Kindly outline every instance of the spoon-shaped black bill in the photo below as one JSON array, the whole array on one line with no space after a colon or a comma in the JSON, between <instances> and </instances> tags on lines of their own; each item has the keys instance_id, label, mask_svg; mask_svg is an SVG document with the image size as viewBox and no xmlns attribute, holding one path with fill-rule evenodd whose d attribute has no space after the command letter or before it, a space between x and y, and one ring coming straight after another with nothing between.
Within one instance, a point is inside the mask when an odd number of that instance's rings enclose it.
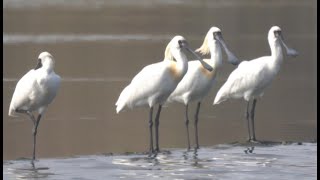
<instances>
[{"instance_id":1,"label":"spoon-shaped black bill","mask_svg":"<svg viewBox=\"0 0 320 180\"><path fill-rule=\"evenodd\" d=\"M209 64L204 61L202 61L204 60L191 49L187 46L185 46L186 51L187 50L194 55L197 59L198 60L199 60L203 67L209 71L213 71L213 69Z\"/></svg>"},{"instance_id":2,"label":"spoon-shaped black bill","mask_svg":"<svg viewBox=\"0 0 320 180\"><path fill-rule=\"evenodd\" d=\"M225 51L228 58L228 62L234 65L238 65L240 62L240 61L228 48L221 34L220 34L216 36L217 39L223 47L223 48Z\"/></svg>"},{"instance_id":3,"label":"spoon-shaped black bill","mask_svg":"<svg viewBox=\"0 0 320 180\"><path fill-rule=\"evenodd\" d=\"M286 50L287 55L290 56L295 57L299 55L299 53L295 50L291 48L290 48L285 44L282 34L279 34L281 42Z\"/></svg>"}]
</instances>

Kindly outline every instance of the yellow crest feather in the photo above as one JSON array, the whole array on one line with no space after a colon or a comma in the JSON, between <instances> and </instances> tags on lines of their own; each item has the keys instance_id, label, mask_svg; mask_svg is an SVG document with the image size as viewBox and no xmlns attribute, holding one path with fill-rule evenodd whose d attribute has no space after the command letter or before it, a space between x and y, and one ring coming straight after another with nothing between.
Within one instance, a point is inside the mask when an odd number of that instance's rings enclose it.
<instances>
[{"instance_id":1,"label":"yellow crest feather","mask_svg":"<svg viewBox=\"0 0 320 180\"><path fill-rule=\"evenodd\" d=\"M210 53L210 51L208 43L208 35L206 35L206 36L203 43L201 47L196 50L196 52L198 52L202 55L206 55Z\"/></svg>"},{"instance_id":2,"label":"yellow crest feather","mask_svg":"<svg viewBox=\"0 0 320 180\"><path fill-rule=\"evenodd\" d=\"M165 55L164 59L175 61L175 60L171 52L170 45L171 45L169 42L165 50L165 54L164 57Z\"/></svg>"}]
</instances>

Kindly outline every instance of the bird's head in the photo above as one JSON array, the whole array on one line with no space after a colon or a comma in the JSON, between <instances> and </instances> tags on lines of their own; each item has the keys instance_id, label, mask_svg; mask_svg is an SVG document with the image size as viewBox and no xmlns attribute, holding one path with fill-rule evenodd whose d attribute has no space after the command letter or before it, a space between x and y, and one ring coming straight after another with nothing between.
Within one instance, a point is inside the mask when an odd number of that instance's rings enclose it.
<instances>
[{"instance_id":1,"label":"bird's head","mask_svg":"<svg viewBox=\"0 0 320 180\"><path fill-rule=\"evenodd\" d=\"M54 64L55 64L53 56L48 52L42 52L38 57L38 62L35 68L34 68L35 70L40 68L43 67L50 69L53 69L54 68Z\"/></svg>"},{"instance_id":2,"label":"bird's head","mask_svg":"<svg viewBox=\"0 0 320 180\"><path fill-rule=\"evenodd\" d=\"M281 28L277 26L273 26L269 31L268 36L268 40L270 45L277 43L281 43L284 47L286 49L287 55L294 57L296 57L298 54L299 53L295 50L291 48L290 48L285 44L284 39L283 37Z\"/></svg>"},{"instance_id":3,"label":"bird's head","mask_svg":"<svg viewBox=\"0 0 320 180\"><path fill-rule=\"evenodd\" d=\"M205 68L210 71L212 71L213 70L211 66L203 61L203 59L198 55L189 47L189 43L187 41L183 36L178 35L174 37L168 44L165 51L165 59L171 60L175 60L175 56L174 58L176 52L182 52L182 50L186 50L188 51L196 57L196 59L200 61L204 67Z\"/></svg>"},{"instance_id":4,"label":"bird's head","mask_svg":"<svg viewBox=\"0 0 320 180\"><path fill-rule=\"evenodd\" d=\"M228 62L234 65L238 65L240 62L240 61L228 48L225 42L224 41L221 30L217 27L211 27L208 32L201 47L196 50L196 52L198 52L203 55L209 54L210 52L210 46L215 46L221 44L226 53L228 57Z\"/></svg>"}]
</instances>

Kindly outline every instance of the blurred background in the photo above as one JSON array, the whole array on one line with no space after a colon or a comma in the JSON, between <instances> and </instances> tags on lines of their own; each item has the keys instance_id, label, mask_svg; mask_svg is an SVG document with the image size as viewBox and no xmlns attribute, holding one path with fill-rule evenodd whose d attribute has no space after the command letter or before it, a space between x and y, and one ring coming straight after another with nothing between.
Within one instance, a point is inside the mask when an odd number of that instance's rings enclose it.
<instances>
[{"instance_id":1,"label":"blurred background","mask_svg":"<svg viewBox=\"0 0 320 180\"><path fill-rule=\"evenodd\" d=\"M40 122L37 139L37 157L62 157L76 155L146 151L148 147L148 108L134 109L116 114L115 103L121 91L144 66L163 60L165 47L172 37L179 34L186 38L193 49L200 47L209 28L213 26L219 27L230 50L243 61L271 54L267 39L267 34L271 26L276 25L281 26L286 44L300 53L297 58L286 57L279 73L261 100L258 100L256 110L256 135L258 140L283 141L316 141L317 127L316 99L317 97L316 70L317 58L317 17L316 0L272 0L268 1L256 0L197 0L112 0L108 1L98 0L53 0L49 1L35 0L4 0L3 5L4 10L3 41L3 144L3 159L13 159L32 156L32 122L24 117L12 118L7 115L10 102L17 81L28 71L36 65L38 55L43 51L51 52L56 61L55 72L62 77L62 84L57 96ZM199 141L201 146L205 146L246 140L247 134L245 115L246 102L242 100L230 100L216 106L212 106L215 95L230 73L235 67L225 61L218 74L216 83L206 100L202 102L199 124ZM160 122L160 148L186 148L186 139L184 120L184 106L180 104L173 104L162 110ZM195 103L189 107L191 143L194 144L193 118L195 110Z\"/></svg>"}]
</instances>

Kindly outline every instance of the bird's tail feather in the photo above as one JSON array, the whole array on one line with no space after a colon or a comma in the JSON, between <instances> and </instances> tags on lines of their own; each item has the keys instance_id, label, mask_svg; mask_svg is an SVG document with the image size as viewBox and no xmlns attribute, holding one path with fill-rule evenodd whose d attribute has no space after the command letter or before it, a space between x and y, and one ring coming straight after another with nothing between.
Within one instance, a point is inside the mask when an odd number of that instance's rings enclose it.
<instances>
[{"instance_id":1,"label":"bird's tail feather","mask_svg":"<svg viewBox=\"0 0 320 180\"><path fill-rule=\"evenodd\" d=\"M118 105L117 105L116 109L117 115L123 108L123 104L122 106Z\"/></svg>"},{"instance_id":2,"label":"bird's tail feather","mask_svg":"<svg viewBox=\"0 0 320 180\"><path fill-rule=\"evenodd\" d=\"M115 105L117 106L116 108L116 112L119 113L126 105L127 100L129 95L128 92L129 94L129 86L127 86L121 93Z\"/></svg>"},{"instance_id":3,"label":"bird's tail feather","mask_svg":"<svg viewBox=\"0 0 320 180\"><path fill-rule=\"evenodd\" d=\"M225 93L224 92L226 91L223 90L223 86L218 92L214 100L213 105L220 104L222 102L227 100L227 97Z\"/></svg>"},{"instance_id":4,"label":"bird's tail feather","mask_svg":"<svg viewBox=\"0 0 320 180\"><path fill-rule=\"evenodd\" d=\"M9 110L8 115L12 117L18 117L17 112L16 114L15 109L10 106Z\"/></svg>"}]
</instances>

